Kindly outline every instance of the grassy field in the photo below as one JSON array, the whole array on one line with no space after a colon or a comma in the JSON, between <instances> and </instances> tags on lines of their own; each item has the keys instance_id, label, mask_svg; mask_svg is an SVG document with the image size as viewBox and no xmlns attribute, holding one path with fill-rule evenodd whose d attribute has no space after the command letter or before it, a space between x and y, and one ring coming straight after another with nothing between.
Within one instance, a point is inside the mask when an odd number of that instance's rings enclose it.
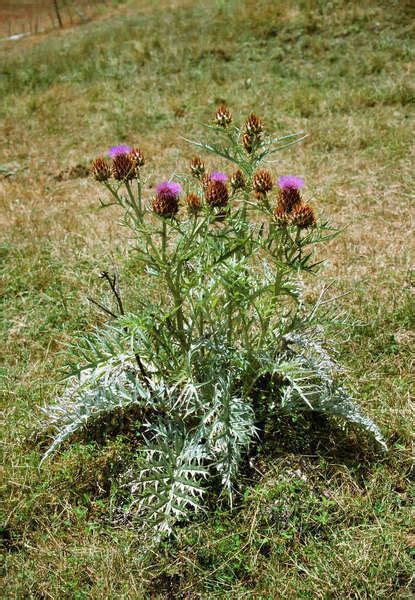
<instances>
[{"instance_id":1,"label":"grassy field","mask_svg":"<svg viewBox=\"0 0 415 600\"><path fill-rule=\"evenodd\" d=\"M409 266L414 251L412 138L413 112L413 9L410 1L226 0L132 0L122 3L97 22L0 47L0 114L1 334L1 392L3 399L3 461L4 561L2 590L4 598L371 598L411 598L412 558L415 536L410 530L411 396L414 338L414 279ZM243 118L253 108L276 132L308 131L308 140L280 155L274 174L295 173L306 177L307 191L320 213L346 230L321 253L327 264L317 279L308 281L311 296L325 283L333 280L340 307L351 316L338 349L348 383L363 407L379 424L389 444L388 454L379 454L365 435L355 430L323 427L319 422L281 420L278 439L258 457L233 513L212 498L212 511L179 530L176 538L157 547L145 546L133 529L113 526L113 516L118 474L130 443L126 436L104 438L99 444L86 439L75 442L39 470L39 461L48 441L41 434L40 406L51 401L60 388L59 380L66 344L103 319L86 300L87 295L103 296L98 272L117 263L127 298L132 304L135 290L128 290L128 281L133 279L134 259L115 211L98 211L100 188L83 174L91 158L121 141L142 146L154 181L186 166L180 161L192 155L180 135L196 136L222 100Z\"/></svg>"}]
</instances>

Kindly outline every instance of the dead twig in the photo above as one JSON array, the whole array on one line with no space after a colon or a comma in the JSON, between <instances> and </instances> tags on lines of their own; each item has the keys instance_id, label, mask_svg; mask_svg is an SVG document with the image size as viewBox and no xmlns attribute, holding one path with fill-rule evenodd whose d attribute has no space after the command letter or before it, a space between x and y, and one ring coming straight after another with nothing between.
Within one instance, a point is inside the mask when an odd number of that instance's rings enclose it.
<instances>
[{"instance_id":1,"label":"dead twig","mask_svg":"<svg viewBox=\"0 0 415 600\"><path fill-rule=\"evenodd\" d=\"M119 288L117 275L115 274L111 277L107 271L103 271L100 275L101 278L105 279L108 283L117 303L120 315L124 315L125 313L121 296Z\"/></svg>"},{"instance_id":2,"label":"dead twig","mask_svg":"<svg viewBox=\"0 0 415 600\"><path fill-rule=\"evenodd\" d=\"M125 312L120 291L119 286L117 274L115 272L112 276L106 271L100 272L100 277L108 282L110 288L115 298L116 303L118 307L119 313L121 316L125 315ZM148 376L146 370L142 361L138 353L134 354L138 367L146 383L148 383ZM113 317L117 318L117 315L115 315L110 311L106 310L106 312L109 312ZM104 308L102 306L98 305L100 308Z\"/></svg>"},{"instance_id":3,"label":"dead twig","mask_svg":"<svg viewBox=\"0 0 415 600\"><path fill-rule=\"evenodd\" d=\"M111 316L114 318L118 318L116 317L118 316L109 309L92 298L91 297L87 297L88 301L89 301L95 305L102 310L102 311Z\"/></svg>"}]
</instances>

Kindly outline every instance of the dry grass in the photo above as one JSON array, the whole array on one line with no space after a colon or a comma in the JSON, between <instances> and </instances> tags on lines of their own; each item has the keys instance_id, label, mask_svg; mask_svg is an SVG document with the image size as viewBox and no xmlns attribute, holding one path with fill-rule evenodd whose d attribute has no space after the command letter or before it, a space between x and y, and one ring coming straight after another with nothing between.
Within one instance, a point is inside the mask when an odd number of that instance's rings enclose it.
<instances>
[{"instance_id":1,"label":"dry grass","mask_svg":"<svg viewBox=\"0 0 415 600\"><path fill-rule=\"evenodd\" d=\"M411 8L410 2L321 3L312 1L144 2L132 0L117 7L111 18L0 49L1 73L0 209L2 273L2 392L4 396L5 504L5 597L62 598L218 597L301 598L410 598L409 474L411 429L411 349L413 345L413 182L410 121L413 115ZM127 448L121 437L98 446L81 440L42 471L37 470L43 441L36 437L39 404L50 401L56 391L62 346L101 318L86 304L86 294L101 295L96 273L112 263L112 254L126 274L134 271L134 259L125 248L125 233L118 225L116 212L97 210L98 187L87 178L71 177L73 170L116 142L140 143L148 157L149 184L183 166L182 156L192 155L179 135L198 135L201 121L209 120L218 100L227 100L235 114L245 115L252 107L264 115L267 125L279 131L307 130L309 139L278 158L274 172L303 174L317 210L346 231L326 248L327 266L318 280L309 281L310 295L325 282L334 279L337 292L350 292L339 303L352 317L339 350L351 385L365 409L380 423L391 447L387 457L376 456L365 440L354 431L322 431L311 424L284 422L274 448L258 459L257 472L233 514L215 505L205 522L197 522L179 531L178 539L155 549L144 548L133 531L116 529L109 523L118 467Z\"/></svg>"},{"instance_id":2,"label":"dry grass","mask_svg":"<svg viewBox=\"0 0 415 600\"><path fill-rule=\"evenodd\" d=\"M2 0L0 7L0 39L10 36L22 34L36 34L48 32L59 27L59 23L55 5L53 0ZM108 4L103 0L71 0L64 2L58 0L57 4L59 16L63 27L72 27L99 15L103 10L108 9Z\"/></svg>"}]
</instances>

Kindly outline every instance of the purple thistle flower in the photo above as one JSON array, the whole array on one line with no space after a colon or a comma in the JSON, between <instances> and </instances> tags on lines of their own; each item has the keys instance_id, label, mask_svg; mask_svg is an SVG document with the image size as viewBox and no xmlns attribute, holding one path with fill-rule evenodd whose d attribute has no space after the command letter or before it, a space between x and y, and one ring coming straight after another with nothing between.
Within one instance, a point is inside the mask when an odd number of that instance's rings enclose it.
<instances>
[{"instance_id":1,"label":"purple thistle flower","mask_svg":"<svg viewBox=\"0 0 415 600\"><path fill-rule=\"evenodd\" d=\"M223 183L225 183L228 179L227 175L224 172L212 171L209 178L210 178L211 181L219 181Z\"/></svg>"},{"instance_id":2,"label":"purple thistle flower","mask_svg":"<svg viewBox=\"0 0 415 600\"><path fill-rule=\"evenodd\" d=\"M282 176L278 178L278 182L280 189L284 191L287 190L297 190L304 186L304 179L294 176Z\"/></svg>"},{"instance_id":3,"label":"purple thistle flower","mask_svg":"<svg viewBox=\"0 0 415 600\"><path fill-rule=\"evenodd\" d=\"M113 158L118 155L123 154L128 154L132 149L130 146L126 145L118 145L110 148L109 147L108 153L109 157Z\"/></svg>"},{"instance_id":4,"label":"purple thistle flower","mask_svg":"<svg viewBox=\"0 0 415 600\"><path fill-rule=\"evenodd\" d=\"M182 189L181 185L175 182L169 181L159 183L156 187L156 191L158 196L166 198L172 198L177 199L181 193Z\"/></svg>"}]
</instances>

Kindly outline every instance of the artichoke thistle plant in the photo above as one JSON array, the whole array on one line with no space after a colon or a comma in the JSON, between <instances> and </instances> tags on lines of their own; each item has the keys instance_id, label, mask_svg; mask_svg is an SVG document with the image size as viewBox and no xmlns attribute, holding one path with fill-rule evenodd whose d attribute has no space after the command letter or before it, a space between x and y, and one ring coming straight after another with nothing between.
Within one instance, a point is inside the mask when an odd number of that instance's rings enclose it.
<instances>
[{"instance_id":1,"label":"artichoke thistle plant","mask_svg":"<svg viewBox=\"0 0 415 600\"><path fill-rule=\"evenodd\" d=\"M221 171L209 172L199 154L192 159L187 174L157 185L153 196L146 185L146 167L142 150L126 146L112 147L109 158L95 159L91 173L108 191L111 203L120 207L123 224L131 230L139 268L141 295L135 307L124 308L117 279L104 272L116 300L117 312L97 303L111 317L106 326L83 338L75 348L81 362L71 366L67 389L55 403L44 410L56 434L44 458L52 454L59 445L91 422L104 423L115 413L133 411L136 416L137 445L127 469L131 494L127 513L143 527L169 534L177 521L202 508L207 486L218 482L231 504L242 459L257 449L267 435L271 437L278 412L319 412L354 423L370 431L381 445L385 445L377 426L362 413L338 380L338 366L329 355L322 325L331 317L323 293L311 307L303 299L303 274L316 272L320 264L313 260L313 246L332 238L336 231L317 219L314 209L302 198L303 179L291 176L280 176L277 183L269 167L269 156L303 139L300 133L273 139L266 134L262 120L253 113L238 128L227 106L220 106L206 132L215 141L191 142L201 152L210 153L231 165L227 175Z\"/></svg>"}]
</instances>

